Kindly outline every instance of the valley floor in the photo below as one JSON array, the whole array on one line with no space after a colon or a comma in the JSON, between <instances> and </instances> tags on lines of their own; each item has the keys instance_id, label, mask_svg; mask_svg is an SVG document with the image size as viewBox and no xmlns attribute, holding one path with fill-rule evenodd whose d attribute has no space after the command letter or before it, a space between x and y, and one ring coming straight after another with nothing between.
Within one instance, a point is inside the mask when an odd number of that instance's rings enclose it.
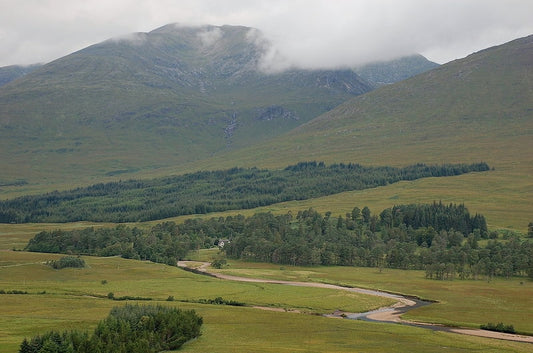
<instances>
[{"instance_id":1,"label":"valley floor","mask_svg":"<svg viewBox=\"0 0 533 353\"><path fill-rule=\"evenodd\" d=\"M195 272L212 276L221 279L232 281L275 284L306 287L323 288L354 292L399 300L394 305L363 313L351 313L337 312L326 317L345 317L349 319L363 319L368 321L372 321L386 323L397 323L439 331L490 338L520 342L533 343L533 336L529 336L490 331L479 329L456 328L442 325L411 321L402 319L401 315L406 313L410 309L421 304L430 304L420 300L386 292L353 287L346 287L324 283L291 281L257 278L243 277L219 273L209 272L210 262L204 262L200 263L193 261L179 261L177 266L188 269L193 268ZM272 310L272 308L264 307L256 307L265 310Z\"/></svg>"}]
</instances>

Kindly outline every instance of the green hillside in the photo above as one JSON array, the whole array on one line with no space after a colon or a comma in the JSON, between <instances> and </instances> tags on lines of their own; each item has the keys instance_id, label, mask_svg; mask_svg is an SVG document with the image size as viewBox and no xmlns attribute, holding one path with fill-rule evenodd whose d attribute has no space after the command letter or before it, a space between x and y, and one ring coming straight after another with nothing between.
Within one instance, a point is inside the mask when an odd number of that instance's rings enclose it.
<instances>
[{"instance_id":1,"label":"green hillside","mask_svg":"<svg viewBox=\"0 0 533 353\"><path fill-rule=\"evenodd\" d=\"M282 134L331 109L349 98L369 91L373 87L350 70L292 70L276 74L266 74L259 70L261 58L268 45L255 30L246 27L226 26L183 27L168 25L147 33L140 33L99 43L50 63L0 88L0 180L4 185L23 178L30 184L41 183L81 182L90 183L93 179L182 164L208 157L215 152L240 148Z\"/></svg>"},{"instance_id":2,"label":"green hillside","mask_svg":"<svg viewBox=\"0 0 533 353\"><path fill-rule=\"evenodd\" d=\"M391 204L441 199L453 202L464 202L472 208L488 216L489 223L502 227L512 227L524 230L531 219L533 208L530 197L533 192L533 45L533 35L503 45L484 50L399 83L382 87L367 94L355 98L314 120L273 141L224 156L224 160L238 160L242 166L260 165L274 167L300 160L347 161L373 165L390 165L401 166L419 162L428 163L445 163L485 161L496 169L490 175L466 176L457 177L452 180L427 180L408 185L398 185L363 193L349 193L303 205L332 208L331 204L346 205L338 210L345 212L355 200L371 200L378 210ZM214 168L221 162L220 158L211 160L210 166Z\"/></svg>"}]
</instances>

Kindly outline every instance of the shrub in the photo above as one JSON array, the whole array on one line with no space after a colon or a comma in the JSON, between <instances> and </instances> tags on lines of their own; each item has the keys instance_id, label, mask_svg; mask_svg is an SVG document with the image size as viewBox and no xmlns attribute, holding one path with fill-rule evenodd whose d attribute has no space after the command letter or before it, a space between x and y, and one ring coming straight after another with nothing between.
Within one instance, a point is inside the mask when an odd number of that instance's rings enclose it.
<instances>
[{"instance_id":1,"label":"shrub","mask_svg":"<svg viewBox=\"0 0 533 353\"><path fill-rule=\"evenodd\" d=\"M83 268L86 266L85 261L78 256L79 257L71 256L65 256L57 260L52 260L47 262L47 266L48 265L55 269L61 269L69 267L74 268Z\"/></svg>"},{"instance_id":2,"label":"shrub","mask_svg":"<svg viewBox=\"0 0 533 353\"><path fill-rule=\"evenodd\" d=\"M125 305L125 306L113 308L108 317L99 323L91 337L87 332L71 331L60 333L52 331L29 339L25 338L21 344L19 352L25 353L30 352L72 352L81 353L104 352L108 353L129 352L141 352L152 353L178 349L187 341L200 335L200 330L203 320L193 310L185 311L179 309L160 306Z\"/></svg>"},{"instance_id":3,"label":"shrub","mask_svg":"<svg viewBox=\"0 0 533 353\"><path fill-rule=\"evenodd\" d=\"M222 298L222 297L218 297L214 299L199 299L199 302L203 304L211 304L220 305L239 306L245 306L245 303L240 302L232 300L227 300Z\"/></svg>"},{"instance_id":4,"label":"shrub","mask_svg":"<svg viewBox=\"0 0 533 353\"><path fill-rule=\"evenodd\" d=\"M497 324L489 323L485 325L480 325L480 328L484 330L496 331L497 332L510 333L514 334L516 332L513 325L505 325L501 322Z\"/></svg>"},{"instance_id":5,"label":"shrub","mask_svg":"<svg viewBox=\"0 0 533 353\"><path fill-rule=\"evenodd\" d=\"M224 259L215 259L211 264L212 267L218 269L220 269L227 264L227 261Z\"/></svg>"}]
</instances>

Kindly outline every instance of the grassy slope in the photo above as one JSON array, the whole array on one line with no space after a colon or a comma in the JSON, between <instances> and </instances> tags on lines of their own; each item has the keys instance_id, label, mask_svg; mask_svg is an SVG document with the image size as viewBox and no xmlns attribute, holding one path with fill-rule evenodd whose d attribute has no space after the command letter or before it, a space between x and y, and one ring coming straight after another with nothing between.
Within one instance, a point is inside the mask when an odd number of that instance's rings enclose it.
<instances>
[{"instance_id":1,"label":"grassy slope","mask_svg":"<svg viewBox=\"0 0 533 353\"><path fill-rule=\"evenodd\" d=\"M183 352L298 352L351 352L355 351L400 352L408 350L414 352L466 351L478 350L486 352L527 352L531 345L505 342L434 332L427 330L402 326L323 318L304 314L266 312L254 309L163 301L171 294L178 300L221 297L258 304L300 308L313 311L327 311L338 308L351 309L380 305L374 298L368 303L362 303L363 296L344 295L331 291L312 288L283 288L273 285L237 283L222 281L196 275L165 265L114 258L84 257L89 267L85 269L54 270L40 263L59 255L0 251L0 288L25 290L31 293L26 295L2 295L2 319L0 323L0 353L15 352L22 338L52 329L61 330L73 328L92 329L97 321L105 317L112 306L124 304L106 299L91 297L88 293L105 295L112 291L116 296L127 295L150 296L164 304L196 309L204 319L203 336L182 348ZM45 290L47 294L33 294ZM108 284L100 283L105 278Z\"/></svg>"},{"instance_id":2,"label":"grassy slope","mask_svg":"<svg viewBox=\"0 0 533 353\"><path fill-rule=\"evenodd\" d=\"M374 165L404 165L420 162L429 163L486 161L496 170L490 173L442 179L429 179L407 184L403 183L365 192L344 194L336 198L324 199L333 206L338 202L373 206L378 212L382 207L398 203L441 199L446 201L465 202L472 211L484 213L492 226L525 230L533 212L533 205L527 196L533 192L533 59L533 37L528 37L497 47L488 49L402 82L384 87L359 97L271 142L238 151L203 164L215 169L232 160L243 166L259 165L269 167L280 167L298 160L348 161ZM324 198L307 204L322 208ZM346 207L339 207L339 211L344 212Z\"/></svg>"}]
</instances>

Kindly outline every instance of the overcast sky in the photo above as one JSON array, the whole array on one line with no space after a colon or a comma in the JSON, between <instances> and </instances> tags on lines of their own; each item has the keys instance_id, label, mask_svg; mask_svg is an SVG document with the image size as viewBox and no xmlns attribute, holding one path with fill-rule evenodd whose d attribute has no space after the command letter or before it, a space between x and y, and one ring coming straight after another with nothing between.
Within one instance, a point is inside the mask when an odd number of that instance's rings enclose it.
<instances>
[{"instance_id":1,"label":"overcast sky","mask_svg":"<svg viewBox=\"0 0 533 353\"><path fill-rule=\"evenodd\" d=\"M281 0L47 0L0 0L0 66L47 62L101 41L133 32L148 32L165 24L178 22L182 24L244 25L260 29L272 43L285 64L303 67L328 67L351 66L370 61L384 60L412 53L420 53L439 63L444 63L482 49L533 33L533 1L529 0Z\"/></svg>"}]
</instances>

